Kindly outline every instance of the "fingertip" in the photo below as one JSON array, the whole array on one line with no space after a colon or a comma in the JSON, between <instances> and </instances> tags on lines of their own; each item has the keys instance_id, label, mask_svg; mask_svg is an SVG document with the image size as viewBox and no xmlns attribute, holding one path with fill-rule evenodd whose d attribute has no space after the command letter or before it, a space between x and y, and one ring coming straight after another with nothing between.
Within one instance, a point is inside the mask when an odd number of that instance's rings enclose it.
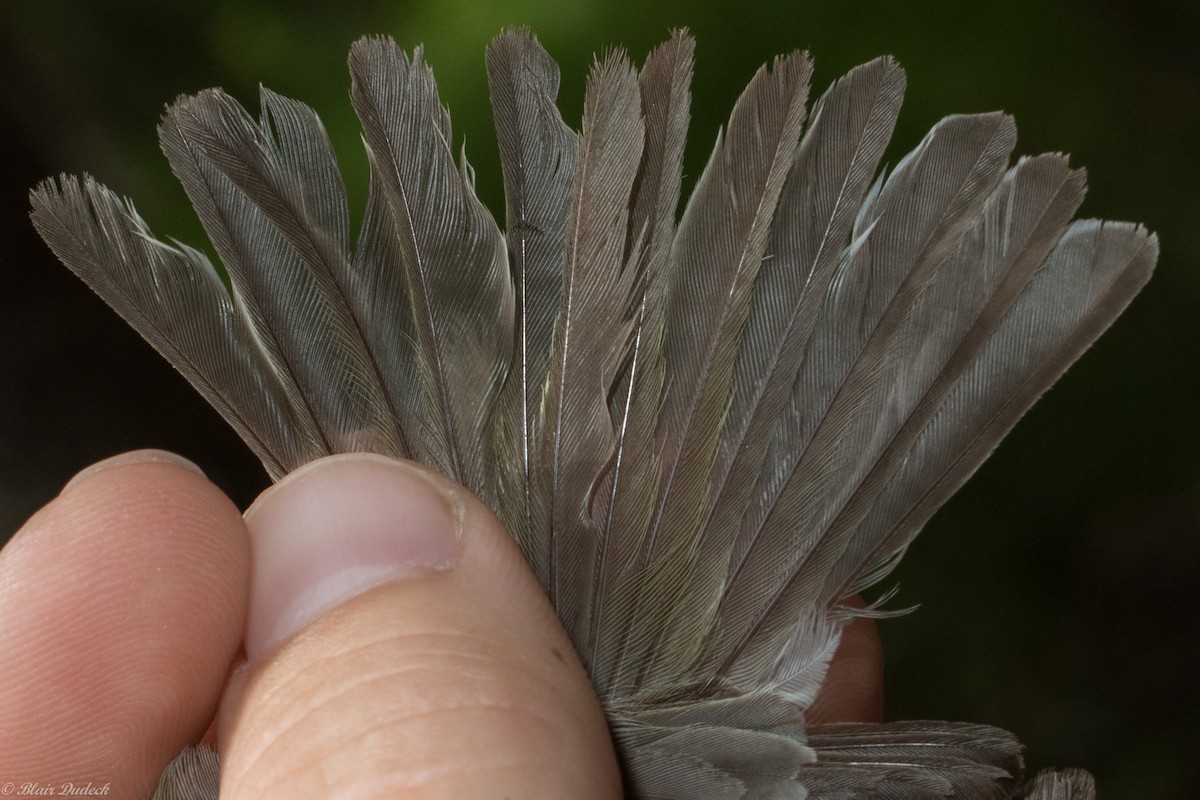
<instances>
[{"instance_id":1,"label":"fingertip","mask_svg":"<svg viewBox=\"0 0 1200 800\"><path fill-rule=\"evenodd\" d=\"M0 651L13 655L0 664L0 772L34 781L110 781L118 794L138 797L189 740L200 737L211 720L228 665L239 645L245 613L250 555L238 509L191 464L162 451L139 451L109 459L80 472L57 497L26 524L0 556Z\"/></svg>"},{"instance_id":2,"label":"fingertip","mask_svg":"<svg viewBox=\"0 0 1200 800\"><path fill-rule=\"evenodd\" d=\"M60 495L68 492L94 475L126 466L162 465L178 467L201 477L206 477L200 467L193 462L175 453L156 449L143 449L115 455L88 466L81 470L66 483Z\"/></svg>"}]
</instances>

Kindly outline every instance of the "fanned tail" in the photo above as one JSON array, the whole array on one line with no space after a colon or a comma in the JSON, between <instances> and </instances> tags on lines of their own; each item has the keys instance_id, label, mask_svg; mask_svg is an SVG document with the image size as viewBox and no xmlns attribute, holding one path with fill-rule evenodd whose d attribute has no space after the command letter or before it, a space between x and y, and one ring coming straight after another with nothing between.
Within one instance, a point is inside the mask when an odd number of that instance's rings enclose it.
<instances>
[{"instance_id":1,"label":"fanned tail","mask_svg":"<svg viewBox=\"0 0 1200 800\"><path fill-rule=\"evenodd\" d=\"M54 252L176 366L240 433L276 478L325 453L362 449L420 460L454 477L489 502L514 533L582 657L605 708L632 797L773 800L880 798L1091 800L1095 789L1085 772L1044 773L1022 787L1020 748L1007 732L953 723L808 725L805 717L820 692L847 621L861 613L846 602L887 575L928 518L971 475L1026 410L1118 315L1151 274L1158 240L1138 225L1072 220L1084 196L1084 176L1057 154L1010 161L1016 127L1000 113L947 117L888 174L876 174L905 92L904 72L887 57L861 66L830 86L805 124L811 62L795 53L758 72L740 97L677 224L694 42L682 30L652 53L639 74L619 51L598 61L589 78L581 133L570 130L555 107L559 70L531 33L510 29L488 48L487 65L505 183L505 235L475 197L471 167L453 157L450 122L420 49L410 58L388 39L364 38L351 49L352 103L363 125L372 176L363 225L351 249L346 193L329 140L312 109L263 89L258 122L217 89L176 101L159 129L162 146L227 268L231 290L201 252L156 239L131 205L88 178L47 181L32 192L33 221ZM193 752L164 776L161 800L212 797L214 761Z\"/></svg>"}]
</instances>

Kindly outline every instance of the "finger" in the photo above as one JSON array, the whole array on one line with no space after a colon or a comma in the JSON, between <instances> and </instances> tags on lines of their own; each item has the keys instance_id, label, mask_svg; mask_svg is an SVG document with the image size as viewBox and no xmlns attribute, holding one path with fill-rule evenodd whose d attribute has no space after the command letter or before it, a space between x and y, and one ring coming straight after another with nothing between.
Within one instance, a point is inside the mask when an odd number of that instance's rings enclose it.
<instances>
[{"instance_id":1,"label":"finger","mask_svg":"<svg viewBox=\"0 0 1200 800\"><path fill-rule=\"evenodd\" d=\"M19 784L59 785L66 781L103 787L111 797L147 797L165 766L185 746L201 736L212 719L243 629L248 592L249 552L244 524L235 506L190 463L162 452L140 451L104 461L75 477L57 498L36 514L0 554L0 775Z\"/></svg>"},{"instance_id":2,"label":"finger","mask_svg":"<svg viewBox=\"0 0 1200 800\"><path fill-rule=\"evenodd\" d=\"M485 507L461 488L411 463L366 456L338 456L313 463L274 486L247 513L256 562L246 647L252 663L235 681L221 709L222 798L442 798L446 797L619 798L621 785L603 715L585 673L543 593L509 535Z\"/></svg>"},{"instance_id":3,"label":"finger","mask_svg":"<svg viewBox=\"0 0 1200 800\"><path fill-rule=\"evenodd\" d=\"M815 700L806 715L807 721L813 724L836 722L883 722L883 680L884 658L876 621L868 617L857 617L849 622L843 630L840 643L831 661L827 675ZM867 604L857 595L846 604L852 608L863 608Z\"/></svg>"}]
</instances>

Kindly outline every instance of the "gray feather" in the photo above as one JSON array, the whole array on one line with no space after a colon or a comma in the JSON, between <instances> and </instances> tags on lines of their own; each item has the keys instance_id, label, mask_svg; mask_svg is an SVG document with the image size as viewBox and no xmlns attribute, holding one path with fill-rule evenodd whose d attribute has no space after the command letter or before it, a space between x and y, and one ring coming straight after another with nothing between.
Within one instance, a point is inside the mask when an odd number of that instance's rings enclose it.
<instances>
[{"instance_id":1,"label":"gray feather","mask_svg":"<svg viewBox=\"0 0 1200 800\"><path fill-rule=\"evenodd\" d=\"M408 285L423 398L417 437L423 457L478 493L489 495L485 479L490 470L490 423L501 382L507 372L511 350L514 299L503 239L494 221L475 196L469 181L453 162L449 117L441 106L431 72L418 49L411 61L391 40L363 38L351 50L352 95L390 212Z\"/></svg>"},{"instance_id":2,"label":"gray feather","mask_svg":"<svg viewBox=\"0 0 1200 800\"><path fill-rule=\"evenodd\" d=\"M660 439L666 442L664 476L646 555L663 547L658 538L669 537L676 513L685 520L703 506L707 462L724 411L729 383L754 284L767 244L770 224L797 147L804 118L811 66L806 56L796 54L777 61L772 71L760 70L739 99L684 212L673 248L664 344L669 386L660 424Z\"/></svg>"},{"instance_id":3,"label":"gray feather","mask_svg":"<svg viewBox=\"0 0 1200 800\"><path fill-rule=\"evenodd\" d=\"M858 584L880 577L879 571L894 562L935 510L973 473L1017 420L1118 315L1149 278L1158 254L1157 239L1140 226L1087 220L1073 223L1032 281L975 358L948 393L940 410L941 418L925 428L915 442L909 459L914 468L897 472L890 485L883 492L862 527L890 530L890 535L871 550L872 559L860 566Z\"/></svg>"},{"instance_id":4,"label":"gray feather","mask_svg":"<svg viewBox=\"0 0 1200 800\"><path fill-rule=\"evenodd\" d=\"M199 214L224 264L250 323L249 327L277 380L316 433L320 450L309 458L360 445L356 434L366 426L355 406L359 395L352 365L353 347L322 272L311 269L314 261L345 249L344 195L329 187L341 181L324 173L331 169L332 153L314 146L290 148L284 143L295 127L275 141L269 95L264 92L264 119L260 128L233 99L216 89L177 101L169 110L159 130L162 147ZM279 162L290 157L294 183L309 185L321 214L308 219L294 217L274 183L281 175L265 176L263 172L277 166L285 174L289 167ZM291 335L291 321L332 334L317 341ZM308 157L296 151L308 149Z\"/></svg>"},{"instance_id":5,"label":"gray feather","mask_svg":"<svg viewBox=\"0 0 1200 800\"><path fill-rule=\"evenodd\" d=\"M88 177L82 180L64 175L58 182L46 181L31 194L33 222L54 253L171 362L226 419L256 453L274 478L320 453L316 431L278 383L238 309L208 259L197 250L157 240L133 207Z\"/></svg>"},{"instance_id":6,"label":"gray feather","mask_svg":"<svg viewBox=\"0 0 1200 800\"><path fill-rule=\"evenodd\" d=\"M715 495L704 530L705 539L718 540L744 513L764 458L771 430L791 392L809 338L824 305L825 296L856 215L898 115L905 82L904 73L891 59L880 59L856 69L834 84L818 103L781 196L735 372L730 411L721 432L720 452L714 470Z\"/></svg>"},{"instance_id":7,"label":"gray feather","mask_svg":"<svg viewBox=\"0 0 1200 800\"><path fill-rule=\"evenodd\" d=\"M895 541L886 526L876 523L855 527L875 501L882 485L897 470L919 468L912 445L916 432L943 410L941 403L952 382L967 368L992 331L1000 324L1061 235L1083 195L1082 176L1069 171L1062 159L1047 157L1022 162L996 189L950 259L940 269L906 319L887 356L891 367L877 376L892 392L885 399L888 415L879 418L870 438L850 453L836 500L826 495L822 503L823 520L810 524L806 534L809 546L787 582L774 597L759 623L759 631L779 630L776 636L785 636L796 609L815 603L826 608L883 577L883 573L863 566L862 551L894 553L908 543ZM943 422L956 428L963 423L959 416L942 414ZM775 541L780 534L764 533L766 541Z\"/></svg>"},{"instance_id":8,"label":"gray feather","mask_svg":"<svg viewBox=\"0 0 1200 800\"><path fill-rule=\"evenodd\" d=\"M513 484L500 487L502 517L517 533L532 533L530 475L539 437L539 410L550 367L550 354L561 300L568 217L578 149L578 135L563 123L555 104L559 83L558 67L533 36L525 31L506 31L487 50L489 83L504 177L506 204L506 238L516 303L513 360L501 397L497 451L497 463L521 463ZM547 541L521 541L528 558L535 559L547 551ZM509 477L509 470L500 470L497 479Z\"/></svg>"},{"instance_id":9,"label":"gray feather","mask_svg":"<svg viewBox=\"0 0 1200 800\"><path fill-rule=\"evenodd\" d=\"M536 465L546 487L533 525L543 525L549 547L547 572L540 576L577 648L582 644L597 548L598 526L593 511L600 474L610 462L615 444L615 431L607 403L631 329L630 310L634 271L625 268L628 215L632 188L643 149L644 129L636 74L623 54L613 53L595 66L588 82L577 170L571 191L561 304L543 405L543 439Z\"/></svg>"},{"instance_id":10,"label":"gray feather","mask_svg":"<svg viewBox=\"0 0 1200 800\"><path fill-rule=\"evenodd\" d=\"M638 79L646 133L643 157L631 205L627 254L635 260L625 266L636 271L639 302L634 313L634 331L624 367L610 401L616 440L611 467L601 478L594 515L598 523L597 557L592 578L594 584L581 654L603 696L613 691L614 669L631 633L629 622L645 580L631 568L637 560L656 496L661 460L655 437L666 373L662 350L667 281L665 273L673 240L689 113L694 41L680 30L650 55Z\"/></svg>"},{"instance_id":11,"label":"gray feather","mask_svg":"<svg viewBox=\"0 0 1200 800\"><path fill-rule=\"evenodd\" d=\"M809 740L817 758L801 778L812 800L851 800L855 798L960 798L971 800L1011 798L1022 764L1020 746L1011 734L988 726L938 722L909 722L874 725L853 723L816 726L809 730Z\"/></svg>"},{"instance_id":12,"label":"gray feather","mask_svg":"<svg viewBox=\"0 0 1200 800\"><path fill-rule=\"evenodd\" d=\"M1075 769L1068 769L1060 771L1047 770L1040 773L1036 777L1021 795L1022 800L1095 800L1096 790L1094 779L1086 771Z\"/></svg>"}]
</instances>

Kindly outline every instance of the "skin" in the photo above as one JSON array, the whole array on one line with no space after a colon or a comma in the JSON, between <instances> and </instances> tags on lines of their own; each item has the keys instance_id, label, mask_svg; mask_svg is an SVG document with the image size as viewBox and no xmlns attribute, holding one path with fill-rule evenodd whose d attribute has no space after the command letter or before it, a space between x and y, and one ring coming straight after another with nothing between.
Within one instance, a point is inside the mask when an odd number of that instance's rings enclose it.
<instances>
[{"instance_id":1,"label":"skin","mask_svg":"<svg viewBox=\"0 0 1200 800\"><path fill-rule=\"evenodd\" d=\"M414 465L342 456L269 489L245 516L192 465L169 454L141 450L86 469L20 530L0 555L0 782L111 785L109 797L146 797L164 767L183 747L207 735L222 751L222 798L431 798L435 797L620 798L619 774L599 704L558 620L505 529L481 503L459 487ZM334 589L329 603L288 622L275 624L320 568L341 556L334 550L288 572L272 572L270 541L280 524L337 527L374 501L363 475L377 475L393 505L412 502L415 507L388 510L416 532L400 536L412 552L369 555L393 562L390 574ZM872 621L850 625L812 715L819 721L879 720L883 659ZM359 492L325 522L310 513L303 498L347 491ZM450 540L437 540L437 516L445 511Z\"/></svg>"}]
</instances>

